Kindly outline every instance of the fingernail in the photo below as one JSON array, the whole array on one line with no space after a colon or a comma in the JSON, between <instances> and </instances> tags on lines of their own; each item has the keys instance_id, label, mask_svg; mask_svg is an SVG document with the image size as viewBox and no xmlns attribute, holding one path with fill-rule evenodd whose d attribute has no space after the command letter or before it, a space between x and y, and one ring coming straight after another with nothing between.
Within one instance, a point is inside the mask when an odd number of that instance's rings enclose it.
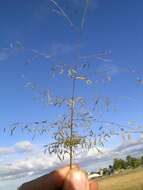
<instances>
[{"instance_id":1,"label":"fingernail","mask_svg":"<svg viewBox=\"0 0 143 190\"><path fill-rule=\"evenodd\" d=\"M68 175L65 182L64 187L63 189L66 190L89 190L89 185L87 177L83 171L79 170L71 170Z\"/></svg>"}]
</instances>

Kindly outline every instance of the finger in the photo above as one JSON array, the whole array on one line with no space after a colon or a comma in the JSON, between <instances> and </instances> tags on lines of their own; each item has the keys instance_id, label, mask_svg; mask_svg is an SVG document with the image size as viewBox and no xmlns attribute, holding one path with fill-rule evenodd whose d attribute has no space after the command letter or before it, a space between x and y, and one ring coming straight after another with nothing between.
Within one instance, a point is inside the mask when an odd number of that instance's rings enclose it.
<instances>
[{"instance_id":1,"label":"finger","mask_svg":"<svg viewBox=\"0 0 143 190\"><path fill-rule=\"evenodd\" d=\"M62 187L64 183L64 181L67 176L69 172L70 168L69 166L62 168L54 171L44 176L38 178L32 181L26 183L22 185L19 189L20 190L42 190L40 189L45 190L56 190L62 188ZM78 166L77 165L73 165L72 169L73 168L78 168Z\"/></svg>"},{"instance_id":2,"label":"finger","mask_svg":"<svg viewBox=\"0 0 143 190\"><path fill-rule=\"evenodd\" d=\"M65 183L63 189L64 190L89 190L89 182L86 174L82 170L75 168L77 169L74 169L70 170L70 171L66 179L65 178Z\"/></svg>"},{"instance_id":3,"label":"finger","mask_svg":"<svg viewBox=\"0 0 143 190\"><path fill-rule=\"evenodd\" d=\"M91 180L89 186L90 184L90 190L98 190L99 189L98 186L98 182L96 181Z\"/></svg>"}]
</instances>

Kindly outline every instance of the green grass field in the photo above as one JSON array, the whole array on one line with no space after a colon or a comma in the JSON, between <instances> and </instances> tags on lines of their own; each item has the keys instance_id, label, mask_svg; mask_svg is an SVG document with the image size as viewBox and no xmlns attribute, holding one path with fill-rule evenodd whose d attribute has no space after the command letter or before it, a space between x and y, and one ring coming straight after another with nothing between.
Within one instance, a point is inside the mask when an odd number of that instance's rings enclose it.
<instances>
[{"instance_id":1,"label":"green grass field","mask_svg":"<svg viewBox=\"0 0 143 190\"><path fill-rule=\"evenodd\" d=\"M138 169L126 172L124 174L120 174L108 177L103 178L98 180L99 184L100 190L143 190L143 168L139 168L141 169Z\"/></svg>"}]
</instances>

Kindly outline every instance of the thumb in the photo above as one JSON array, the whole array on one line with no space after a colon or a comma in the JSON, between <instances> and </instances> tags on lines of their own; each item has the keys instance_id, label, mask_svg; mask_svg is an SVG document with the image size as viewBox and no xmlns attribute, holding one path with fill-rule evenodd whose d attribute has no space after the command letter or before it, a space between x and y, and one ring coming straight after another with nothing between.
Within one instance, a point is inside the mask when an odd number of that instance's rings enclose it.
<instances>
[{"instance_id":1,"label":"thumb","mask_svg":"<svg viewBox=\"0 0 143 190\"><path fill-rule=\"evenodd\" d=\"M71 169L68 174L65 180L65 181L64 185L63 190L89 190L89 184L88 179L86 175L82 170L78 169Z\"/></svg>"}]
</instances>

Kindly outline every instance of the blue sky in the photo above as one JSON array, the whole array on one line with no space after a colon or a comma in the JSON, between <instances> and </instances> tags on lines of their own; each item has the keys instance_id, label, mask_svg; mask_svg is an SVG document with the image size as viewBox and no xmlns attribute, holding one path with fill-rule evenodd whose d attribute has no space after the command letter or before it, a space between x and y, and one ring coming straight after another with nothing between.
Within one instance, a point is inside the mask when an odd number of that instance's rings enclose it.
<instances>
[{"instance_id":1,"label":"blue sky","mask_svg":"<svg viewBox=\"0 0 143 190\"><path fill-rule=\"evenodd\" d=\"M32 99L39 94L31 89L25 87L25 81L32 81L38 86L38 90L48 89L50 87L55 94L67 96L71 95L71 86L69 81L64 77L59 76L55 79L51 80L49 74L49 65L59 62L64 62L70 64L75 63L76 60L75 43L77 39L77 35L70 26L66 18L60 16L53 11L54 5L48 0L31 0L27 1L21 0L7 0L1 1L0 10L0 23L1 27L0 36L0 85L1 89L0 98L0 110L1 116L0 121L0 147L13 147L17 142L26 141L31 142L31 138L18 132L12 137L8 134L3 134L1 130L5 127L8 128L13 122L32 122L46 119L49 120L56 118L63 110L59 110L44 106L39 99L35 101ZM88 75L96 82L90 87L85 85L82 81L77 84L76 94L85 96L89 98L97 96L104 97L109 97L111 101L111 107L107 113L102 106L96 114L98 118L105 120L117 122L123 124L127 124L130 120L142 126L142 116L143 112L142 107L143 99L142 101L143 86L137 82L137 77L142 80L143 78L142 72L143 68L143 56L142 52L143 48L143 26L142 22L143 16L143 2L139 0L92 0L85 21L84 31L82 31L80 47L80 56L86 56L94 54L98 54L105 51L110 52L107 57L111 62L105 62L98 59L92 59L88 60L93 67L88 71ZM83 9L83 1L69 0L56 0L70 17L74 24L78 28L80 24L80 20ZM51 55L55 56L51 59L39 57L30 64L25 64L33 55L31 50L35 50ZM118 145L122 143L119 138L114 138L106 144L106 148L113 149L113 145ZM32 144L39 146L45 143L47 139L41 137L34 140ZM19 42L23 45L25 49L30 51L17 51L16 46ZM122 72L124 68L128 68L129 72ZM20 159L23 160L25 155L21 155ZM4 156L0 163L4 164ZM20 157L15 154L17 159ZM11 163L9 159L7 163Z\"/></svg>"}]
</instances>

